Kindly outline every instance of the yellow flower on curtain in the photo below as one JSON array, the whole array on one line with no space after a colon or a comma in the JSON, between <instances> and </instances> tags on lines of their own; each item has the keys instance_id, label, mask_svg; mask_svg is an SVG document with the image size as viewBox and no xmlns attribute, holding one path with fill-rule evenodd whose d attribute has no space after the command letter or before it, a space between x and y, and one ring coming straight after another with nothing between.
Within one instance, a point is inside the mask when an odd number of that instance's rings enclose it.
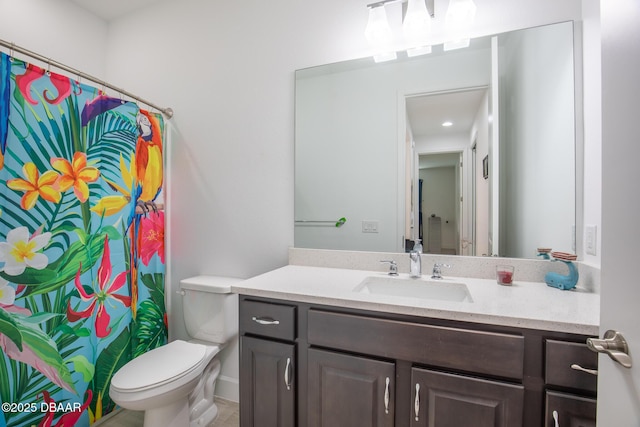
<instances>
[{"instance_id":1,"label":"yellow flower on curtain","mask_svg":"<svg viewBox=\"0 0 640 427\"><path fill-rule=\"evenodd\" d=\"M100 175L99 169L93 167L87 166L87 161L86 154L81 152L75 152L71 163L67 159L61 158L52 158L51 163L52 167L61 173L56 183L60 192L64 192L73 187L76 197L83 203L87 201L89 197L89 188L88 183L97 181Z\"/></svg>"},{"instance_id":2,"label":"yellow flower on curtain","mask_svg":"<svg viewBox=\"0 0 640 427\"><path fill-rule=\"evenodd\" d=\"M135 156L132 152L129 167L126 166L122 154L120 157L120 171L124 187L117 184L104 178L111 188L118 192L118 195L105 196L98 201L90 210L102 216L108 216L113 215L119 212L133 200L131 195L134 181L136 180Z\"/></svg>"},{"instance_id":3,"label":"yellow flower on curtain","mask_svg":"<svg viewBox=\"0 0 640 427\"><path fill-rule=\"evenodd\" d=\"M21 208L28 210L34 207L39 197L54 203L58 203L61 199L61 195L55 184L59 176L55 171L47 171L41 177L37 168L33 162L24 163L23 172L25 179L19 178L11 179L7 181L7 187L13 190L25 192L21 200Z\"/></svg>"}]
</instances>

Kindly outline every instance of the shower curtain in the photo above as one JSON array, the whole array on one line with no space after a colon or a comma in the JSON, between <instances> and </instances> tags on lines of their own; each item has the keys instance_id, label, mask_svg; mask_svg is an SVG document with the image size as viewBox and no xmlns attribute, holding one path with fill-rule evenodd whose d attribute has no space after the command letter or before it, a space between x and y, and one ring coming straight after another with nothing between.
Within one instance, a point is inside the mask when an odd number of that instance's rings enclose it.
<instances>
[{"instance_id":1,"label":"shower curtain","mask_svg":"<svg viewBox=\"0 0 640 427\"><path fill-rule=\"evenodd\" d=\"M109 398L109 385L114 372L133 358L167 342L167 322L164 301L163 121L161 116L141 109L134 103L108 96L101 90L1 53L0 66L0 404L0 426L87 426L113 410L116 404Z\"/></svg>"}]
</instances>

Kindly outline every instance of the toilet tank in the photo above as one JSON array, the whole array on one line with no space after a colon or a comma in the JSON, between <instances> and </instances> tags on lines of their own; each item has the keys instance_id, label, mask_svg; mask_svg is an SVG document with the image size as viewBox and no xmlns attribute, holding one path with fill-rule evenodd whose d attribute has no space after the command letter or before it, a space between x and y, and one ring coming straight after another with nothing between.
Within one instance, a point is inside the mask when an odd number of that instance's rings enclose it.
<instances>
[{"instance_id":1,"label":"toilet tank","mask_svg":"<svg viewBox=\"0 0 640 427\"><path fill-rule=\"evenodd\" d=\"M238 295L231 293L231 285L242 280L236 278L213 276L199 276L181 280L180 285L183 296L183 314L186 328L190 337L200 340L217 344L224 344L238 333Z\"/></svg>"}]
</instances>

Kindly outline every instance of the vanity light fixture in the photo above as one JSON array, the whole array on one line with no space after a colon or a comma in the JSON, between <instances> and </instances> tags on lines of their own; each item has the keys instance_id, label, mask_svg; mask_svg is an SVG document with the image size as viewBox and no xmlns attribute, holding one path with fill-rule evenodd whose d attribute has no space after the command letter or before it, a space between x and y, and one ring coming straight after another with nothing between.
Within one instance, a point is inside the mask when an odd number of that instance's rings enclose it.
<instances>
[{"instance_id":1,"label":"vanity light fixture","mask_svg":"<svg viewBox=\"0 0 640 427\"><path fill-rule=\"evenodd\" d=\"M369 5L369 18L365 32L365 36L372 46L377 52L374 56L375 62L380 62L397 59L397 57L391 46L393 39L393 35L388 21L384 2Z\"/></svg>"},{"instance_id":2,"label":"vanity light fixture","mask_svg":"<svg viewBox=\"0 0 640 427\"><path fill-rule=\"evenodd\" d=\"M430 35L431 29L431 19L435 17L434 4L436 0L381 0L366 6L369 8L369 17L365 32L365 36L375 51L374 60L379 62L397 59L396 50L406 50L409 57L431 53ZM446 51L459 48L468 47L470 43L468 32L475 18L476 6L473 0L449 0L449 5L445 17L445 28L447 33L451 33L452 39L444 43L443 49ZM388 19L385 6L395 3L408 3L402 24L404 37L396 37L402 42L402 46L398 44L398 40L394 40L394 35Z\"/></svg>"},{"instance_id":3,"label":"vanity light fixture","mask_svg":"<svg viewBox=\"0 0 640 427\"><path fill-rule=\"evenodd\" d=\"M468 47L470 43L470 39L467 33L474 21L476 10L476 6L473 0L451 0L445 16L445 23L447 30L455 34L457 38L453 40L444 43L444 51Z\"/></svg>"},{"instance_id":4,"label":"vanity light fixture","mask_svg":"<svg viewBox=\"0 0 640 427\"><path fill-rule=\"evenodd\" d=\"M424 0L408 0L407 8L403 23L403 31L409 46L406 53L410 57L431 53L431 46L428 41L431 29L431 17L428 11Z\"/></svg>"}]
</instances>

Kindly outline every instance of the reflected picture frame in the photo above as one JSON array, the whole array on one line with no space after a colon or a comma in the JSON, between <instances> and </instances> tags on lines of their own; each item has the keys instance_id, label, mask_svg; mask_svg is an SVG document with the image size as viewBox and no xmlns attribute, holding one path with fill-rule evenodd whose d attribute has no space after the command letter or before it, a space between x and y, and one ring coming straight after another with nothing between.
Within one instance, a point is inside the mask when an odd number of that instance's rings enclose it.
<instances>
[{"instance_id":1,"label":"reflected picture frame","mask_svg":"<svg viewBox=\"0 0 640 427\"><path fill-rule=\"evenodd\" d=\"M482 163L483 177L484 179L488 179L489 175L489 162L488 155L487 155L483 158Z\"/></svg>"}]
</instances>

